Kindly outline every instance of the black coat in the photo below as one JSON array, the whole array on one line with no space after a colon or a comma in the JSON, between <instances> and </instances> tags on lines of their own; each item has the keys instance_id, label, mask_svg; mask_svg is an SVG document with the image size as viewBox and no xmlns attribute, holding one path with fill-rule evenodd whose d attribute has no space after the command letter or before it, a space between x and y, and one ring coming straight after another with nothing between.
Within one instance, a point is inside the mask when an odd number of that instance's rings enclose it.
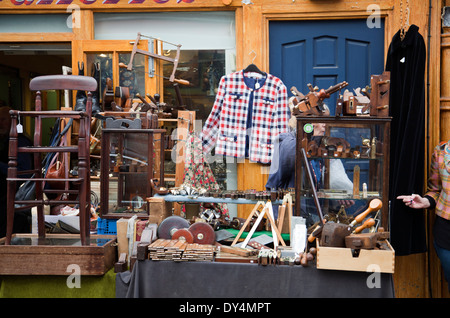
<instances>
[{"instance_id":1,"label":"black coat","mask_svg":"<svg viewBox=\"0 0 450 318\"><path fill-rule=\"evenodd\" d=\"M404 255L426 252L426 231L424 210L415 210L405 206L401 200L395 199L398 195L415 193L419 194L423 193L424 182L425 148L425 87L424 82L426 51L424 40L416 25L411 25L404 39L400 39L400 31L395 34L389 48L386 64L386 70L391 72L390 95L390 116L392 116L391 132L390 167L390 189L389 198L391 202L390 223L391 243L397 255Z\"/></svg>"}]
</instances>

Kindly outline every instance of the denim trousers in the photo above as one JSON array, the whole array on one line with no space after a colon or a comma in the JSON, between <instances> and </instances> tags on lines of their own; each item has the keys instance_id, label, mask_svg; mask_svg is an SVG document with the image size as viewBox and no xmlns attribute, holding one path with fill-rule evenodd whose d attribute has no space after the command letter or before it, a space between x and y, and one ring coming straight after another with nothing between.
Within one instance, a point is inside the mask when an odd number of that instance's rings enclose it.
<instances>
[{"instance_id":1,"label":"denim trousers","mask_svg":"<svg viewBox=\"0 0 450 318\"><path fill-rule=\"evenodd\" d=\"M448 288L450 293L450 250L445 249L440 247L434 241L434 246L438 257L440 260L444 273L445 278L448 284Z\"/></svg>"}]
</instances>

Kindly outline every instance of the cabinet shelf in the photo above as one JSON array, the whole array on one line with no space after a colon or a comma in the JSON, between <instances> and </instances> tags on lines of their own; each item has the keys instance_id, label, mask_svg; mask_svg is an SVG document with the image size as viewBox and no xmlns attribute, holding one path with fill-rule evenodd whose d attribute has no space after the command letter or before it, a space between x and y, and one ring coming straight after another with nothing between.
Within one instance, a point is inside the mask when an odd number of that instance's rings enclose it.
<instances>
[{"instance_id":1,"label":"cabinet shelf","mask_svg":"<svg viewBox=\"0 0 450 318\"><path fill-rule=\"evenodd\" d=\"M352 201L352 207L346 208L346 213L355 215L365 210L371 200L377 198L383 202L379 215L380 225L388 230L388 220L389 168L387 163L389 162L390 141L389 137L391 117L361 117L355 116L325 117L306 117L298 116L297 119L295 183L295 216L313 215L316 221L320 209L323 215L339 210L341 206L339 200ZM333 139L335 147L344 145L347 149L358 150L361 156L357 157L358 151L346 155L332 156L328 155L330 145L328 141ZM327 138L325 143L321 136L312 136L314 125L325 124L325 136L335 138ZM340 164L332 160L340 160ZM308 149L312 150L309 154Z\"/></svg>"},{"instance_id":2,"label":"cabinet shelf","mask_svg":"<svg viewBox=\"0 0 450 318\"><path fill-rule=\"evenodd\" d=\"M159 179L163 184L164 180L164 161L162 156L163 152L164 143L160 142L165 132L163 129L116 129L106 128L102 130L101 181L101 218L117 218L128 216L136 215L144 218L149 216L148 205L145 199L153 195L153 190L149 181L152 179ZM140 171L117 171L117 167L122 167L127 154L132 154L136 157L141 159L146 165L134 167Z\"/></svg>"}]
</instances>

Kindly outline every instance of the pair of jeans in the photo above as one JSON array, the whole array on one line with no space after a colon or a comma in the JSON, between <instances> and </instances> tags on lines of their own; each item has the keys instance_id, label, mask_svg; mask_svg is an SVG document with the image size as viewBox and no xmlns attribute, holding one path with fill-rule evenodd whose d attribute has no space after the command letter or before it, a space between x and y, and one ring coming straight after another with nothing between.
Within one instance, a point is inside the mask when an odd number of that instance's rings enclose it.
<instances>
[{"instance_id":1,"label":"pair of jeans","mask_svg":"<svg viewBox=\"0 0 450 318\"><path fill-rule=\"evenodd\" d=\"M439 247L434 241L434 246L438 257L440 260L444 273L445 278L447 282L449 291L450 293L450 250L445 249L441 247Z\"/></svg>"}]
</instances>

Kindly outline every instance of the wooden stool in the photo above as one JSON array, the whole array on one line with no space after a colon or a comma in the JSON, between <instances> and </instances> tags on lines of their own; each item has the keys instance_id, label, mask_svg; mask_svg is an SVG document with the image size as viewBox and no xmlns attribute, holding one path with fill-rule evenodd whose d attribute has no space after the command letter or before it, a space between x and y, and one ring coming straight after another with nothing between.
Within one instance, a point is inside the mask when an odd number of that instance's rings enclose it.
<instances>
[{"instance_id":1,"label":"wooden stool","mask_svg":"<svg viewBox=\"0 0 450 318\"><path fill-rule=\"evenodd\" d=\"M38 232L38 238L45 238L44 205L67 204L79 204L79 212L81 245L89 245L90 223L90 162L89 153L90 127L92 107L92 92L97 90L97 82L93 77L70 75L49 75L33 78L30 82L30 90L36 91L35 111L23 111L11 110L11 125L9 147L9 158L7 180L7 227L5 244L10 245L13 231L14 215L16 208L16 204L26 205L27 208L37 206ZM42 175L42 153L77 153L78 159L78 177L72 178L51 179L58 182L70 182L76 185L76 189L62 190L51 190L43 189L43 182L48 180ZM79 121L79 129L78 144L74 146L42 146L42 118L72 118ZM58 90L87 91L86 111L43 111L41 105L41 92L47 90ZM35 128L33 147L18 147L18 133L17 128L18 118L29 116L34 118ZM18 177L17 164L17 157L20 152L33 154L34 162L34 178ZM36 194L35 200L25 200L19 201L15 199L17 182L24 182L28 180L36 182L35 190ZM43 193L62 193L77 194L77 200L44 200Z\"/></svg>"}]
</instances>

